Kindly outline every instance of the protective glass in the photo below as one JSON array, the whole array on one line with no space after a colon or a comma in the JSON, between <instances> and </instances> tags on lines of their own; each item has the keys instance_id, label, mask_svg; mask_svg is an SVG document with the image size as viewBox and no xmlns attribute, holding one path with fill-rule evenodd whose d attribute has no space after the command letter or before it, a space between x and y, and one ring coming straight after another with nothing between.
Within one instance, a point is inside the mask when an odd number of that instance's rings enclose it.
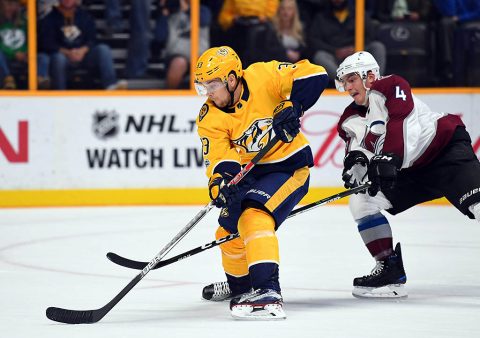
<instances>
[{"instance_id":1,"label":"protective glass","mask_svg":"<svg viewBox=\"0 0 480 338\"><path fill-rule=\"evenodd\" d=\"M195 83L194 83L197 94L201 96L205 96L216 91L220 88L225 86L225 85L219 78L215 80L204 82L199 82L195 81Z\"/></svg>"}]
</instances>

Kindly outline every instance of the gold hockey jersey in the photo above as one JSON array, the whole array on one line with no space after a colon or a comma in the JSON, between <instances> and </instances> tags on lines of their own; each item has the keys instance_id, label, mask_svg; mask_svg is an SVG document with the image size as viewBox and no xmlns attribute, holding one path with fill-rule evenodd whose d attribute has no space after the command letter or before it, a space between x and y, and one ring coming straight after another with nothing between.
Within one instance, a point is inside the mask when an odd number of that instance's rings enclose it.
<instances>
[{"instance_id":1,"label":"gold hockey jersey","mask_svg":"<svg viewBox=\"0 0 480 338\"><path fill-rule=\"evenodd\" d=\"M223 109L217 108L209 98L201 109L196 121L199 135L202 143L203 156L208 179L214 174L227 172L235 174L240 170L240 166L249 162L275 134L270 127L273 120L273 112L276 106L283 100L289 99L300 103L305 111L311 107L317 100L328 83L328 77L324 68L320 66L312 64L307 60L302 60L294 64L276 61L255 63L246 69L242 79L243 87L240 99L234 107ZM280 170L292 170L305 166L312 166L313 162L311 151L307 140L304 135L300 132L291 143L280 142L256 165L267 171L271 169Z\"/></svg>"}]
</instances>

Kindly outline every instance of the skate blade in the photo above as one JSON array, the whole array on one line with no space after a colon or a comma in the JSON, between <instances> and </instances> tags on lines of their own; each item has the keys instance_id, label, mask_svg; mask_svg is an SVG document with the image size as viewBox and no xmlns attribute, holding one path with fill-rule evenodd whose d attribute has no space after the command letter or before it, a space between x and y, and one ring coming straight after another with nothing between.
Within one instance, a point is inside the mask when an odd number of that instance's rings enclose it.
<instances>
[{"instance_id":1,"label":"skate blade","mask_svg":"<svg viewBox=\"0 0 480 338\"><path fill-rule=\"evenodd\" d=\"M269 304L261 308L255 308L250 305L234 306L231 311L232 317L237 320L260 320L264 321L281 320L286 319L286 315L283 310L282 305L276 304Z\"/></svg>"},{"instance_id":2,"label":"skate blade","mask_svg":"<svg viewBox=\"0 0 480 338\"><path fill-rule=\"evenodd\" d=\"M407 290L403 284L393 284L385 286L376 288L370 287L359 287L357 286L353 288L352 294L354 297L364 299L398 299L407 298L408 296Z\"/></svg>"}]
</instances>

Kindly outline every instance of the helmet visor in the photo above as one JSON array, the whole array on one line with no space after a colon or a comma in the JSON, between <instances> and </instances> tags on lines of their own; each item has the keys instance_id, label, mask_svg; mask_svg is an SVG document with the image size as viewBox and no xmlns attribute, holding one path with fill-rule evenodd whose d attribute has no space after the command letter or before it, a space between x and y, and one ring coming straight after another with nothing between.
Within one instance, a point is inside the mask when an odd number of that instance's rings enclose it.
<instances>
[{"instance_id":1,"label":"helmet visor","mask_svg":"<svg viewBox=\"0 0 480 338\"><path fill-rule=\"evenodd\" d=\"M218 90L219 88L224 87L225 84L219 79L215 79L215 80L203 82L199 82L195 81L195 83L194 83L197 94L201 96L205 96Z\"/></svg>"},{"instance_id":2,"label":"helmet visor","mask_svg":"<svg viewBox=\"0 0 480 338\"><path fill-rule=\"evenodd\" d=\"M335 80L335 84L337 91L341 92L345 92L346 91L345 88L346 83L345 82L344 77L340 78L342 79L336 78Z\"/></svg>"},{"instance_id":3,"label":"helmet visor","mask_svg":"<svg viewBox=\"0 0 480 338\"><path fill-rule=\"evenodd\" d=\"M347 83L352 82L358 77L359 78L363 81L365 81L358 72L352 72L347 74L340 77L341 78L337 77L335 80L335 84L337 91L342 92L346 92Z\"/></svg>"}]
</instances>

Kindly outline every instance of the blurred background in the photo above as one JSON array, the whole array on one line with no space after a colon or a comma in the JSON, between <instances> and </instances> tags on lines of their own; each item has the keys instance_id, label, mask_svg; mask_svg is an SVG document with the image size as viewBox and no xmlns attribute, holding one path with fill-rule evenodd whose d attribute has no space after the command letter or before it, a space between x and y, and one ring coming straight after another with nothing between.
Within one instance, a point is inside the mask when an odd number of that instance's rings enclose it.
<instances>
[{"instance_id":1,"label":"blurred background","mask_svg":"<svg viewBox=\"0 0 480 338\"><path fill-rule=\"evenodd\" d=\"M190 75L192 67L191 51L198 55L211 46L230 45L239 53L245 68L253 62L272 60L295 62L304 58L325 66L332 80L339 62L357 50L366 49L378 59L383 74L396 73L406 78L413 87L480 87L480 1L474 0L208 0L195 1L181 0L0 0L0 88L7 90L39 90L166 89L191 89Z\"/></svg>"}]
</instances>

